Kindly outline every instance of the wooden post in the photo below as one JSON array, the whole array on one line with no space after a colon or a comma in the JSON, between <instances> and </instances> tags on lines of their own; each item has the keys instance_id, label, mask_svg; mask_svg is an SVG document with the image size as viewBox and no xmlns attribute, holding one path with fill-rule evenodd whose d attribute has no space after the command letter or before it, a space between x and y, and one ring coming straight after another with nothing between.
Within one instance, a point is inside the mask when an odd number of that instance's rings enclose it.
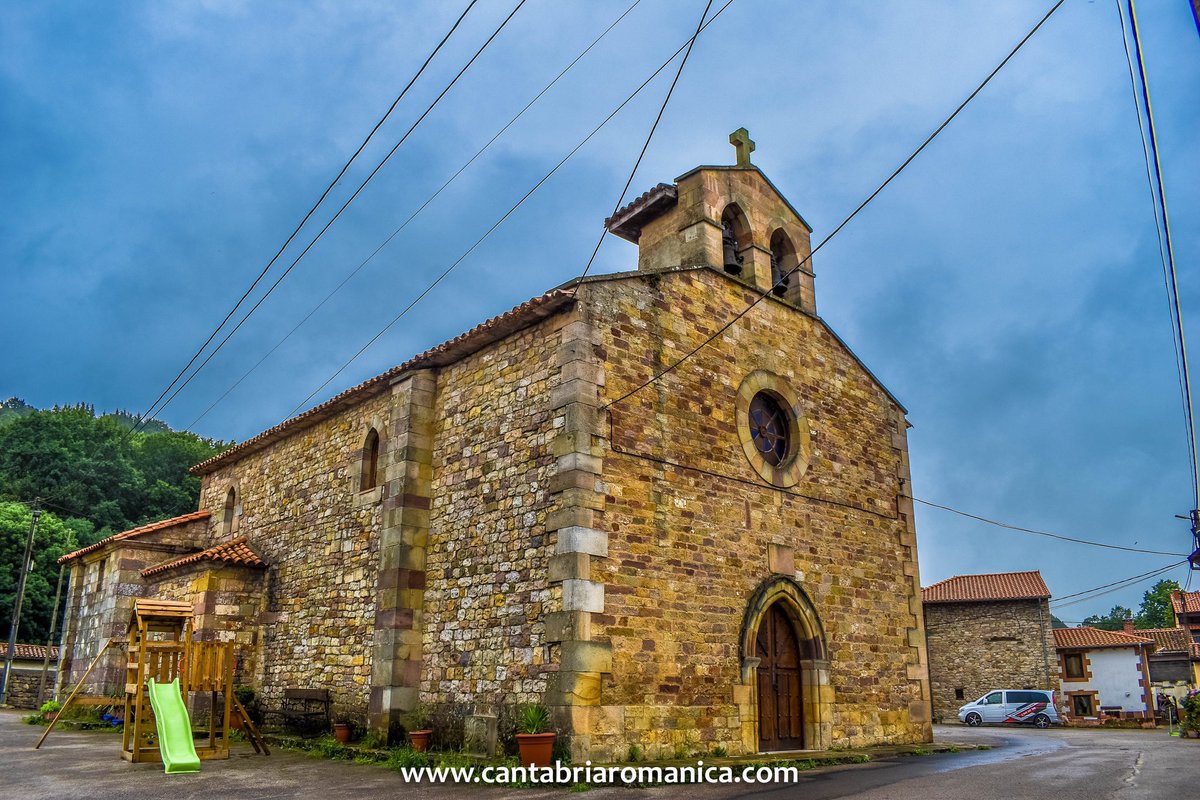
<instances>
[{"instance_id":1,"label":"wooden post","mask_svg":"<svg viewBox=\"0 0 1200 800\"><path fill-rule=\"evenodd\" d=\"M47 729L42 735L35 746L38 750L45 739L54 728L58 719L69 707L81 689L94 668L100 661L104 655L112 641L110 638L105 643L76 686L74 690L60 709L58 714Z\"/></svg>"}]
</instances>

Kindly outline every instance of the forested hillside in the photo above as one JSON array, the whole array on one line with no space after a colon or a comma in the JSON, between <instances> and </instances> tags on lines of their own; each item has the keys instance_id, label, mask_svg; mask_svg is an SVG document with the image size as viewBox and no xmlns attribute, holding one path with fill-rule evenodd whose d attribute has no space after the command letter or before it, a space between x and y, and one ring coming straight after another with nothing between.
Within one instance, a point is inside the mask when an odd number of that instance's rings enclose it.
<instances>
[{"instance_id":1,"label":"forested hillside","mask_svg":"<svg viewBox=\"0 0 1200 800\"><path fill-rule=\"evenodd\" d=\"M189 467L221 451L228 444L171 429L161 422L151 421L143 431L131 432L137 419L126 411L97 416L92 406L82 405L39 410L14 397L0 404L0 638L7 638L18 573L31 518L29 503L41 497L43 510L35 543L35 570L29 577L18 639L29 642L46 640L58 570L55 560L62 554L128 528L196 510L200 480L187 472Z\"/></svg>"}]
</instances>

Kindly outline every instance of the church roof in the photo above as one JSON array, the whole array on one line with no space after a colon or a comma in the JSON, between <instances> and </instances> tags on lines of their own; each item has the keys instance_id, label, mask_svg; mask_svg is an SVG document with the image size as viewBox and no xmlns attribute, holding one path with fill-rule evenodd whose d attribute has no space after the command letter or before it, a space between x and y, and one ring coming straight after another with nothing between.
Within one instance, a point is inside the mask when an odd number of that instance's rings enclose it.
<instances>
[{"instance_id":1,"label":"church roof","mask_svg":"<svg viewBox=\"0 0 1200 800\"><path fill-rule=\"evenodd\" d=\"M553 315L574 301L574 292L558 288L530 300L410 359L377 376L346 390L327 401L299 414L192 467L191 474L202 475L215 471L219 466L259 450L297 431L317 424L341 410L387 390L391 380L410 370L449 365L493 343Z\"/></svg>"},{"instance_id":2,"label":"church roof","mask_svg":"<svg viewBox=\"0 0 1200 800\"><path fill-rule=\"evenodd\" d=\"M1075 628L1057 628L1053 630L1056 649L1091 649L1133 647L1141 647L1154 644L1154 640L1147 637L1132 635L1120 632L1104 630L1092 627L1079 627Z\"/></svg>"},{"instance_id":3,"label":"church roof","mask_svg":"<svg viewBox=\"0 0 1200 800\"><path fill-rule=\"evenodd\" d=\"M173 527L208 518L211 514L206 509L149 524L115 534L90 545L58 558L58 563L63 564L82 556L99 550L111 543L133 538Z\"/></svg>"},{"instance_id":4,"label":"church roof","mask_svg":"<svg viewBox=\"0 0 1200 800\"><path fill-rule=\"evenodd\" d=\"M955 576L922 589L923 603L981 602L1006 600L1047 599L1052 596L1039 571L1031 571Z\"/></svg>"},{"instance_id":5,"label":"church roof","mask_svg":"<svg viewBox=\"0 0 1200 800\"><path fill-rule=\"evenodd\" d=\"M181 567L208 561L255 568L265 568L269 565L247 544L247 537L243 536L196 553L189 554L171 561L148 568L141 571L142 577L149 577Z\"/></svg>"}]
</instances>

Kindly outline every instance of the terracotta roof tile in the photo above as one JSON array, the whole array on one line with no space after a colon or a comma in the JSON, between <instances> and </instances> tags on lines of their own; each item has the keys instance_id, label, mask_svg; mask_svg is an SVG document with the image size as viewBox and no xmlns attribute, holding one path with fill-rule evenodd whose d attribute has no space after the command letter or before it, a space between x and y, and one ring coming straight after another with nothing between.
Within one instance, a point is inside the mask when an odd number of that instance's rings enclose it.
<instances>
[{"instance_id":1,"label":"terracotta roof tile","mask_svg":"<svg viewBox=\"0 0 1200 800\"><path fill-rule=\"evenodd\" d=\"M112 535L93 544L58 558L58 563L62 564L84 555L97 551L110 543L132 538L173 527L208 518L211 514L206 509L153 523Z\"/></svg>"},{"instance_id":2,"label":"terracotta roof tile","mask_svg":"<svg viewBox=\"0 0 1200 800\"><path fill-rule=\"evenodd\" d=\"M224 563L255 568L265 568L269 566L247 543L247 537L243 536L207 549L181 557L171 561L141 570L142 577L148 577L184 566L208 561Z\"/></svg>"},{"instance_id":3,"label":"terracotta roof tile","mask_svg":"<svg viewBox=\"0 0 1200 800\"><path fill-rule=\"evenodd\" d=\"M660 183L633 200L604 221L605 226L610 232L636 244L639 238L643 224L663 210L672 206L677 202L678 192L676 185Z\"/></svg>"},{"instance_id":4,"label":"terracotta roof tile","mask_svg":"<svg viewBox=\"0 0 1200 800\"><path fill-rule=\"evenodd\" d=\"M1200 591L1193 592L1176 592L1172 594L1171 598L1173 609L1176 614L1185 613L1200 613Z\"/></svg>"},{"instance_id":5,"label":"terracotta roof tile","mask_svg":"<svg viewBox=\"0 0 1200 800\"><path fill-rule=\"evenodd\" d=\"M42 645L17 643L14 648L14 659L27 660L44 660L46 653L46 647ZM7 642L0 642L0 660L7 657L8 649ZM59 647L50 647L50 654L51 661L57 661L59 654Z\"/></svg>"},{"instance_id":6,"label":"terracotta roof tile","mask_svg":"<svg viewBox=\"0 0 1200 800\"><path fill-rule=\"evenodd\" d=\"M1149 637L1155 642L1157 654L1169 654L1173 653L1190 654L1196 644L1186 629L1176 627L1174 628L1148 629L1139 629L1135 631L1137 635Z\"/></svg>"},{"instance_id":7,"label":"terracotta roof tile","mask_svg":"<svg viewBox=\"0 0 1200 800\"><path fill-rule=\"evenodd\" d=\"M956 576L922 589L923 601L927 603L971 602L1026 599L1047 599L1052 596L1039 571L1034 571Z\"/></svg>"},{"instance_id":8,"label":"terracotta roof tile","mask_svg":"<svg viewBox=\"0 0 1200 800\"><path fill-rule=\"evenodd\" d=\"M1148 637L1131 635L1120 632L1104 630L1092 627L1078 627L1053 629L1056 649L1091 649L1121 647L1136 647L1153 644L1154 640Z\"/></svg>"},{"instance_id":9,"label":"terracotta roof tile","mask_svg":"<svg viewBox=\"0 0 1200 800\"><path fill-rule=\"evenodd\" d=\"M261 449L295 431L317 424L339 410L386 390L391 379L411 370L451 364L491 343L524 329L550 316L574 302L574 291L557 288L522 304L416 356L411 359L255 436L229 448L219 454L192 467L190 471L196 475L209 474L224 464Z\"/></svg>"}]
</instances>

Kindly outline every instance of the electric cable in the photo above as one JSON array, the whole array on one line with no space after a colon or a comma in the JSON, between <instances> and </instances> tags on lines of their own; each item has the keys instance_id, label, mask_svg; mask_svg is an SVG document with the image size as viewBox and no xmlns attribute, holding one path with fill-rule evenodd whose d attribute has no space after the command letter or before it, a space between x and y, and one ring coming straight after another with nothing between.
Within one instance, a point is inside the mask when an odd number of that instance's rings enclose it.
<instances>
[{"instance_id":1,"label":"electric cable","mask_svg":"<svg viewBox=\"0 0 1200 800\"><path fill-rule=\"evenodd\" d=\"M286 342L316 313L357 275L447 188L506 132L629 14L642 0L635 1L568 64L515 115L447 179L418 207L371 253L298 322L294 327L231 385L196 418L187 427L192 429ZM734 1L728 0L726 7Z\"/></svg>"},{"instance_id":2,"label":"electric cable","mask_svg":"<svg viewBox=\"0 0 1200 800\"><path fill-rule=\"evenodd\" d=\"M931 143L986 86L1063 4L1066 0L1058 0L1050 9L952 113L853 211L800 262L781 276L772 287L760 293L758 297L729 321L701 343L667 367L623 395L603 405L602 410L624 401L676 369L702 349L722 335L772 293L775 287L786 284L794 273L804 267L821 248L831 240L877 196Z\"/></svg>"},{"instance_id":3,"label":"electric cable","mask_svg":"<svg viewBox=\"0 0 1200 800\"><path fill-rule=\"evenodd\" d=\"M330 183L276 253L201 346L185 366L171 381L145 413L138 416L134 426L154 412L160 402L195 362L253 291L341 179L430 63L456 30L478 0L471 0L467 7L431 52L391 105Z\"/></svg>"},{"instance_id":4,"label":"electric cable","mask_svg":"<svg viewBox=\"0 0 1200 800\"><path fill-rule=\"evenodd\" d=\"M188 378L182 382L157 410L162 411L200 372L236 333L332 226L391 158L399 148L486 49L528 0L520 0L515 7L412 125L318 233L234 327L207 356Z\"/></svg>"}]
</instances>

